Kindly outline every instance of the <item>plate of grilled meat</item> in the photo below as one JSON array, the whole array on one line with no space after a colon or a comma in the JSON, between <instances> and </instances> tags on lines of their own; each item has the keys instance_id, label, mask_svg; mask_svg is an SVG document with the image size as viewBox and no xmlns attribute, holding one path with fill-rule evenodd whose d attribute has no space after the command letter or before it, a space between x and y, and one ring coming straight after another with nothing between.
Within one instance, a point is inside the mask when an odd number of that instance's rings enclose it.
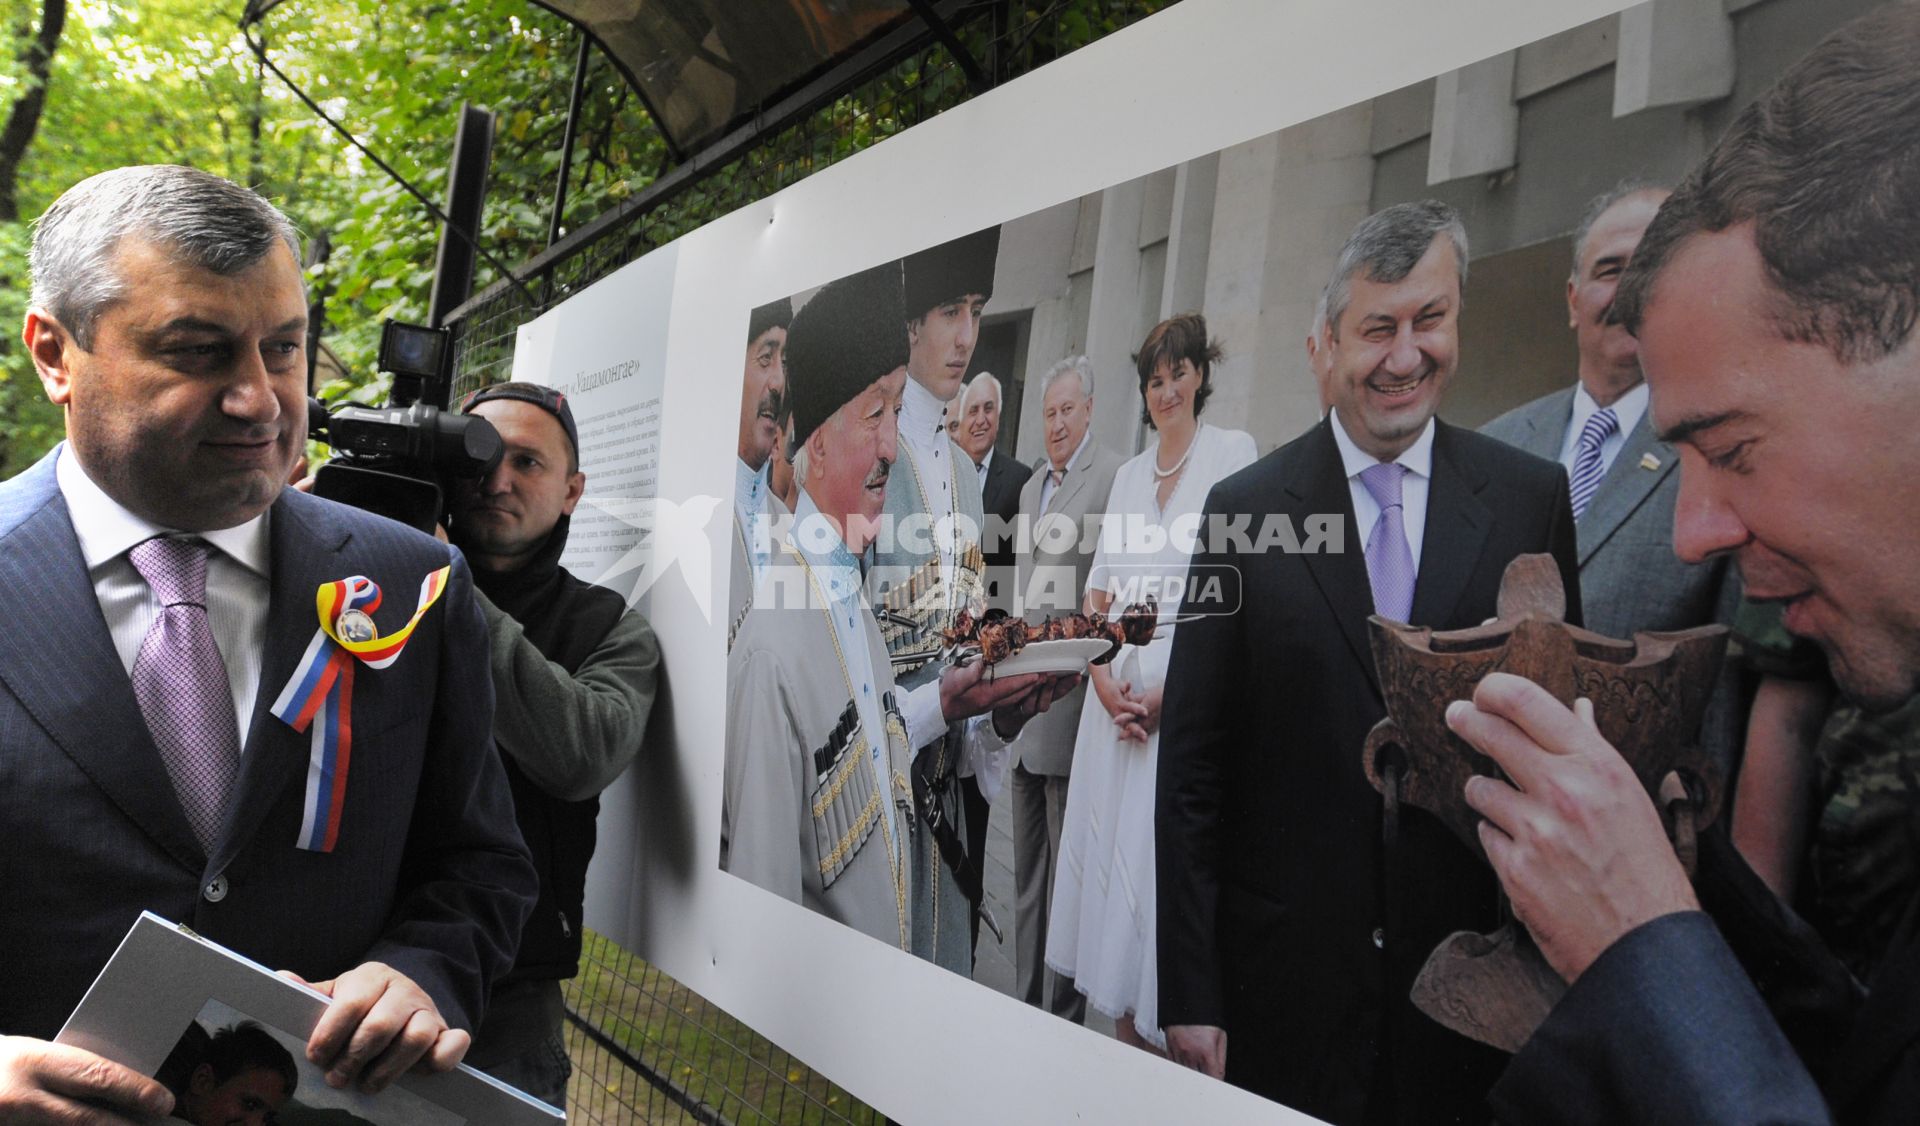
<instances>
[{"instance_id":1,"label":"plate of grilled meat","mask_svg":"<svg viewBox=\"0 0 1920 1126\"><path fill-rule=\"evenodd\" d=\"M963 665L978 660L987 663L993 675L1020 675L1032 673L1080 673L1090 665L1110 662L1125 644L1146 645L1159 625L1157 605L1151 601L1130 605L1117 617L1075 612L1034 623L999 610L989 610L977 617L963 610L942 637L956 664Z\"/></svg>"}]
</instances>

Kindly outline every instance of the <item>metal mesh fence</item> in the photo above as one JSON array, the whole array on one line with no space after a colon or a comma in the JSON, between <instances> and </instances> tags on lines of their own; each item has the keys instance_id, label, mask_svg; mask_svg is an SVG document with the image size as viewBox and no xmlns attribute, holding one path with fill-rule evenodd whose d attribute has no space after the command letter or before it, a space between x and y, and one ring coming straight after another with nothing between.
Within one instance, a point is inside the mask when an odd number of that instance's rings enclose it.
<instances>
[{"instance_id":1,"label":"metal mesh fence","mask_svg":"<svg viewBox=\"0 0 1920 1126\"><path fill-rule=\"evenodd\" d=\"M580 975L567 985L568 1043L576 1070L569 1092L569 1117L583 1123L874 1124L888 1120L678 982L602 937L589 932ZM935 44L910 54L722 165L669 191L641 194L612 221L590 227L591 235L560 246L520 271L538 305L510 286L496 285L465 304L452 318L455 396L510 376L517 327L659 245L967 100L974 92L954 54ZM1176 2L1172 0L1055 0L1049 4L984 0L963 5L951 24L969 53L996 83L1017 76Z\"/></svg>"},{"instance_id":2,"label":"metal mesh fence","mask_svg":"<svg viewBox=\"0 0 1920 1126\"><path fill-rule=\"evenodd\" d=\"M588 932L581 972L564 990L569 1014L567 1041L575 1067L567 1108L570 1120L590 1124L668 1123L731 1124L851 1124L880 1126L887 1120L664 973L598 935Z\"/></svg>"}]
</instances>

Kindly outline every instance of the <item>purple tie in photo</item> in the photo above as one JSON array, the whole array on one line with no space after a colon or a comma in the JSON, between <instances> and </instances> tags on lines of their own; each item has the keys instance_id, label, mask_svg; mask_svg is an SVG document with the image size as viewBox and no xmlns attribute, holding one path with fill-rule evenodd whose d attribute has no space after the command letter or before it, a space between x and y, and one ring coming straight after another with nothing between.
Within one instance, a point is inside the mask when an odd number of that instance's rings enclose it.
<instances>
[{"instance_id":1,"label":"purple tie in photo","mask_svg":"<svg viewBox=\"0 0 1920 1126\"><path fill-rule=\"evenodd\" d=\"M1408 621L1414 592L1414 564L1403 521L1402 485L1406 467L1398 463L1380 463L1363 470L1360 475L1361 482L1382 510L1365 544L1365 554L1376 613L1386 618L1403 623Z\"/></svg>"},{"instance_id":2,"label":"purple tie in photo","mask_svg":"<svg viewBox=\"0 0 1920 1126\"><path fill-rule=\"evenodd\" d=\"M239 759L238 734L228 676L210 626L205 603L209 547L201 540L160 537L141 542L128 551L130 561L152 589L162 608L142 642L132 673L132 683L141 712L164 761L179 800L203 848L212 853Z\"/></svg>"}]
</instances>

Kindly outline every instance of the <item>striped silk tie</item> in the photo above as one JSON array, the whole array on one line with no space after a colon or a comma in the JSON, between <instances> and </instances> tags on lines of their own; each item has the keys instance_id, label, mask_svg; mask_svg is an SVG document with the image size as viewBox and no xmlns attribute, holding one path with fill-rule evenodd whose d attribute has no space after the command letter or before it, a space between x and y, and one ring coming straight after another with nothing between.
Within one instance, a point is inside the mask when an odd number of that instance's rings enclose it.
<instances>
[{"instance_id":1,"label":"striped silk tie","mask_svg":"<svg viewBox=\"0 0 1920 1126\"><path fill-rule=\"evenodd\" d=\"M1602 445L1620 429L1617 417L1611 408L1602 408L1587 420L1577 440L1575 462L1570 481L1570 493L1573 515L1577 521L1584 513L1598 489L1605 474L1605 466L1602 456Z\"/></svg>"}]
</instances>

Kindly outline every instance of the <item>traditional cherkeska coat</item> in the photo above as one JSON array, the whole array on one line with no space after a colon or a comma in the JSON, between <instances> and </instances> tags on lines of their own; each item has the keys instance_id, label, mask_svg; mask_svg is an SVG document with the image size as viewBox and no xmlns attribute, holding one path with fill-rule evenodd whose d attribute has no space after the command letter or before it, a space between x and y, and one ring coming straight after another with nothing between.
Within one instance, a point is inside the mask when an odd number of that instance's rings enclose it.
<instances>
[{"instance_id":1,"label":"traditional cherkeska coat","mask_svg":"<svg viewBox=\"0 0 1920 1126\"><path fill-rule=\"evenodd\" d=\"M871 732L860 722L853 681L832 622L826 596L806 560L789 545L778 551L736 638L728 660L728 716L722 854L723 869L899 948L909 949L916 896L925 900L924 856L931 846L913 816L905 729L891 701L892 682L884 644L871 614L862 615L861 628L876 676L885 731ZM886 778L878 777L871 752L875 738L886 741Z\"/></svg>"}]
</instances>

